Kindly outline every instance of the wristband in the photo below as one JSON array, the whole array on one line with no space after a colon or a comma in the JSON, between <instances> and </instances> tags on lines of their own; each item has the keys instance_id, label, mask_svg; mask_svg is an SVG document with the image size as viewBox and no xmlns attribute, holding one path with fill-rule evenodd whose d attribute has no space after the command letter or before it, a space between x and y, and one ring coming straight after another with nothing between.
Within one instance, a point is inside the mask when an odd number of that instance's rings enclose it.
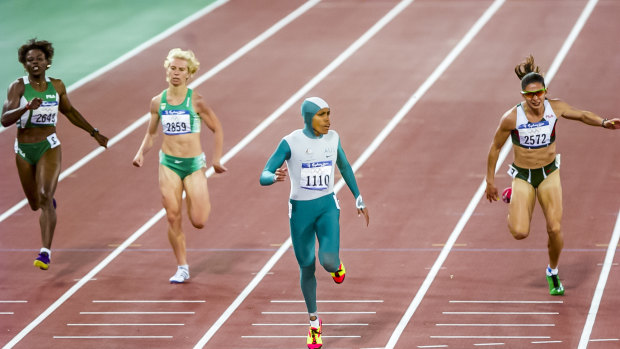
<instances>
[{"instance_id":1,"label":"wristband","mask_svg":"<svg viewBox=\"0 0 620 349\"><path fill-rule=\"evenodd\" d=\"M603 118L601 125L602 127L606 127L604 125L607 120L608 122L608 119L607 118Z\"/></svg>"},{"instance_id":2,"label":"wristband","mask_svg":"<svg viewBox=\"0 0 620 349\"><path fill-rule=\"evenodd\" d=\"M363 209L367 207L363 201L361 194L356 198L356 208L359 209Z\"/></svg>"},{"instance_id":3,"label":"wristband","mask_svg":"<svg viewBox=\"0 0 620 349\"><path fill-rule=\"evenodd\" d=\"M25 106L26 110L31 110L30 105L30 100Z\"/></svg>"}]
</instances>

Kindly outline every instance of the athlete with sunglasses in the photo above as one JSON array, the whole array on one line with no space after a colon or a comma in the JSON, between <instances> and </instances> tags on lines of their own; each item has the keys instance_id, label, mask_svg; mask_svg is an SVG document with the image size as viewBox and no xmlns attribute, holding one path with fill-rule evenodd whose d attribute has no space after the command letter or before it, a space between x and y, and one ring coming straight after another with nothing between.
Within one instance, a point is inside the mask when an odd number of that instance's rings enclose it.
<instances>
[{"instance_id":1,"label":"athlete with sunglasses","mask_svg":"<svg viewBox=\"0 0 620 349\"><path fill-rule=\"evenodd\" d=\"M561 230L562 206L562 192L559 172L560 162L560 155L556 153L555 127L559 117L580 121L588 125L603 127L611 130L620 128L620 119L605 119L589 111L579 110L560 100L546 98L547 90L543 77L539 72L539 67L535 65L534 58L530 55L525 61L515 67L515 71L521 82L521 91L524 101L506 112L502 117L493 139L488 155L486 183L486 197L490 202L497 201L499 197L494 181L495 168L501 148L510 136L514 146L514 161L509 167L508 173L512 178L512 194L507 198L509 202L508 227L514 238L520 240L528 237L533 210L537 197L543 211L547 224L549 264L546 272L550 295L564 295L564 289L558 276L558 264L563 245L563 238Z\"/></svg>"}]
</instances>

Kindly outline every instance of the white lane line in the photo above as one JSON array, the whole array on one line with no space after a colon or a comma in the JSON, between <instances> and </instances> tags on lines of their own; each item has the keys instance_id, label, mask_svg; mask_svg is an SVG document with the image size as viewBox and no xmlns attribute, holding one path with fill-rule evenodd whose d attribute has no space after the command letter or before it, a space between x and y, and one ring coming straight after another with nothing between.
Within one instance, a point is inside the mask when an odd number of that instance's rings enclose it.
<instances>
[{"instance_id":1,"label":"white lane line","mask_svg":"<svg viewBox=\"0 0 620 349\"><path fill-rule=\"evenodd\" d=\"M452 336L430 336L430 338L445 339L547 339L552 337L546 336L487 336L483 335L479 336L467 336L456 335Z\"/></svg>"},{"instance_id":2,"label":"white lane line","mask_svg":"<svg viewBox=\"0 0 620 349\"><path fill-rule=\"evenodd\" d=\"M211 12L222 5L228 2L228 0L219 0L208 5L196 12L152 38L148 40L99 69L80 79L71 85L67 87L67 93L70 93L111 70L135 56L151 46L189 25L201 17ZM0 125L0 133L11 127L6 128Z\"/></svg>"},{"instance_id":3,"label":"white lane line","mask_svg":"<svg viewBox=\"0 0 620 349\"><path fill-rule=\"evenodd\" d=\"M91 326L96 327L103 326L101 327L110 326L183 326L186 324L180 323L68 323L65 325L70 326L78 327L83 326Z\"/></svg>"},{"instance_id":4,"label":"white lane line","mask_svg":"<svg viewBox=\"0 0 620 349\"><path fill-rule=\"evenodd\" d=\"M486 188L485 181L483 179L480 185L444 246L431 270L428 274L422 285L416 294L405 314L394 331L385 349L393 349L402 333L433 282L440 268L443 264L463 229L465 225L469 220L482 197ZM572 29L560 50L554 59L545 78L547 86L549 85L569 51L582 28L589 16L597 0L590 0ZM481 18L476 25L480 22L480 28L476 29L476 33L497 10L502 5L504 1L495 1L484 14L485 19ZM496 173L505 160L512 146L511 142L508 139L502 148L499 156L495 171Z\"/></svg>"},{"instance_id":5,"label":"white lane line","mask_svg":"<svg viewBox=\"0 0 620 349\"><path fill-rule=\"evenodd\" d=\"M416 347L420 348L446 348L449 346L447 345L421 345Z\"/></svg>"},{"instance_id":6,"label":"white lane line","mask_svg":"<svg viewBox=\"0 0 620 349\"><path fill-rule=\"evenodd\" d=\"M564 302L562 301L530 301L506 300L502 301L500 300L494 301L490 300L484 301L467 301L451 300L448 302L453 303L463 303L486 304L561 304Z\"/></svg>"},{"instance_id":7,"label":"white lane line","mask_svg":"<svg viewBox=\"0 0 620 349\"><path fill-rule=\"evenodd\" d=\"M249 335L247 336L241 336L241 338L252 339L263 339L267 338L274 339L300 338L307 338L307 336L296 336L274 335L262 335L264 336L256 335ZM333 335L329 336L320 336L323 338L361 338L361 336L353 335L348 336L346 335Z\"/></svg>"},{"instance_id":8,"label":"white lane line","mask_svg":"<svg viewBox=\"0 0 620 349\"><path fill-rule=\"evenodd\" d=\"M614 341L620 341L620 339L616 338L612 338L608 339L590 339L590 342L597 342Z\"/></svg>"},{"instance_id":9,"label":"white lane line","mask_svg":"<svg viewBox=\"0 0 620 349\"><path fill-rule=\"evenodd\" d=\"M322 311L319 313L324 314L376 314L376 312L372 311L348 311L332 312ZM261 314L268 315L285 315L304 314L308 314L308 312L272 312L264 311L266 312L261 312Z\"/></svg>"},{"instance_id":10,"label":"white lane line","mask_svg":"<svg viewBox=\"0 0 620 349\"><path fill-rule=\"evenodd\" d=\"M361 47L403 10L414 0L403 0L391 10L325 68L296 93L292 96L268 118L274 120L283 113L332 72ZM290 236L280 247L276 252L267 262L259 272L213 325L207 331L194 347L196 349L204 347L217 331L239 306L277 262L286 251L292 246ZM374 150L367 152L368 154L366 158L361 157L352 166L354 172L362 165ZM334 187L334 192L337 193L344 184L342 178ZM266 121L257 127L267 128ZM382 141L376 142L376 138L374 144L376 148ZM255 135L249 135L246 138L254 139ZM235 148L230 151L239 152Z\"/></svg>"},{"instance_id":11,"label":"white lane line","mask_svg":"<svg viewBox=\"0 0 620 349\"><path fill-rule=\"evenodd\" d=\"M320 303L382 303L385 301L381 300L318 300L315 302ZM303 300L272 300L269 302L274 303L305 303L305 301Z\"/></svg>"},{"instance_id":12,"label":"white lane line","mask_svg":"<svg viewBox=\"0 0 620 349\"><path fill-rule=\"evenodd\" d=\"M204 303L207 301L203 300L93 300L92 303Z\"/></svg>"},{"instance_id":13,"label":"white lane line","mask_svg":"<svg viewBox=\"0 0 620 349\"><path fill-rule=\"evenodd\" d=\"M492 346L505 345L505 343L479 343L475 344L472 345L476 346Z\"/></svg>"},{"instance_id":14,"label":"white lane line","mask_svg":"<svg viewBox=\"0 0 620 349\"><path fill-rule=\"evenodd\" d=\"M187 86L191 88L194 88L215 75L230 65L276 33L281 29L319 2L321 0L310 0L279 21L235 52L205 73L197 78ZM245 146L271 123L277 117L272 120L265 120L222 158L222 165L226 162ZM108 149L123 139L148 121L150 117L150 113L146 113L108 141ZM106 150L102 147L98 147L61 173L58 180L60 182ZM25 198L0 215L0 223L27 204L27 200ZM212 166L205 174L209 176L213 174Z\"/></svg>"},{"instance_id":15,"label":"white lane line","mask_svg":"<svg viewBox=\"0 0 620 349\"><path fill-rule=\"evenodd\" d=\"M165 210L162 209L112 252L101 262L35 319L24 328L9 342L2 349L12 348L16 344L84 285L141 236L157 222L165 216ZM256 38L245 45L226 59L227 65L218 65L205 74L209 74L213 75L214 70L218 72L234 62L230 57L236 57L235 60L239 58L239 52L246 53L273 34L275 34L271 28L281 28L288 23L292 21L312 6L318 2L318 0L311 0L306 3L267 30L257 37L262 39L259 43ZM108 141L108 147L110 147L125 137L148 120L148 114L145 114L142 118L134 122L127 128ZM72 173L101 153L103 148L94 150L85 157L73 165L61 174L59 181ZM13 213L26 204L26 198L12 208L8 210L0 216L0 223ZM222 165L231 157L228 152L222 159ZM290 246L282 246L279 251L283 254ZM214 173L212 167L206 173L207 177ZM193 87L195 83L192 83L188 86Z\"/></svg>"},{"instance_id":16,"label":"white lane line","mask_svg":"<svg viewBox=\"0 0 620 349\"><path fill-rule=\"evenodd\" d=\"M455 326L470 327L468 326L477 327L487 327L491 326L504 327L552 327L556 325L554 324L435 324L435 326Z\"/></svg>"},{"instance_id":17,"label":"white lane line","mask_svg":"<svg viewBox=\"0 0 620 349\"><path fill-rule=\"evenodd\" d=\"M0 300L0 304L5 303L26 303L29 301L23 300Z\"/></svg>"},{"instance_id":18,"label":"white lane line","mask_svg":"<svg viewBox=\"0 0 620 349\"><path fill-rule=\"evenodd\" d=\"M619 211L608 249L607 250L602 269L601 270L599 278L592 300L584 328L579 343L578 349L584 349L587 347L600 305L601 301L614 257L617 245L620 239L620 211Z\"/></svg>"},{"instance_id":19,"label":"white lane line","mask_svg":"<svg viewBox=\"0 0 620 349\"><path fill-rule=\"evenodd\" d=\"M442 314L451 315L559 315L559 313L557 312L477 312L471 311L473 312L442 312Z\"/></svg>"},{"instance_id":20,"label":"white lane line","mask_svg":"<svg viewBox=\"0 0 620 349\"><path fill-rule=\"evenodd\" d=\"M465 224L467 220L465 217L470 217L477 203L474 197L441 251L436 261L403 316L394 330L385 348L394 348L401 335L409 321L415 312L443 264ZM422 96L441 76L480 31L503 4L505 0L495 0L475 23L472 27L446 57L429 77L420 89L413 94L407 104L408 108L403 111L403 117L415 104ZM507 153L506 146L504 146L501 153ZM478 190L478 192L485 189L481 186Z\"/></svg>"},{"instance_id":21,"label":"white lane line","mask_svg":"<svg viewBox=\"0 0 620 349\"><path fill-rule=\"evenodd\" d=\"M99 312L80 312L79 315L194 315L196 312L186 312L164 311L155 311L151 312L145 311L121 311L117 312L111 311L108 312L103 311Z\"/></svg>"},{"instance_id":22,"label":"white lane line","mask_svg":"<svg viewBox=\"0 0 620 349\"><path fill-rule=\"evenodd\" d=\"M255 323L257 324L252 324L252 326L308 326L308 323ZM370 324L364 323L324 323L321 325L329 327L334 326L367 326Z\"/></svg>"},{"instance_id":23,"label":"white lane line","mask_svg":"<svg viewBox=\"0 0 620 349\"><path fill-rule=\"evenodd\" d=\"M0 312L0 315L14 315L14 312Z\"/></svg>"},{"instance_id":24,"label":"white lane line","mask_svg":"<svg viewBox=\"0 0 620 349\"><path fill-rule=\"evenodd\" d=\"M558 343L562 343L562 341L560 340L553 340L551 341L533 341L530 343L535 344L545 344Z\"/></svg>"},{"instance_id":25,"label":"white lane line","mask_svg":"<svg viewBox=\"0 0 620 349\"><path fill-rule=\"evenodd\" d=\"M171 339L174 337L172 336L53 336L54 339Z\"/></svg>"}]
</instances>

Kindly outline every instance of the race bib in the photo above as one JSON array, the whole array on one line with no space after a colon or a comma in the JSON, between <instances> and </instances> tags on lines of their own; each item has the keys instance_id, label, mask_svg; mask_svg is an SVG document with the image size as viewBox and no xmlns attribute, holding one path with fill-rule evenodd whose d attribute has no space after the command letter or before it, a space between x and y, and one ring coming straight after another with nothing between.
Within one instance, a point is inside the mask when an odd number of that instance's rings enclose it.
<instances>
[{"instance_id":1,"label":"race bib","mask_svg":"<svg viewBox=\"0 0 620 349\"><path fill-rule=\"evenodd\" d=\"M50 148L54 148L60 145L60 143L55 132L47 137L47 139L50 145Z\"/></svg>"},{"instance_id":2,"label":"race bib","mask_svg":"<svg viewBox=\"0 0 620 349\"><path fill-rule=\"evenodd\" d=\"M32 124L41 126L46 125L56 125L57 121L58 105L58 101L43 101L39 108L32 110L32 115L30 121Z\"/></svg>"},{"instance_id":3,"label":"race bib","mask_svg":"<svg viewBox=\"0 0 620 349\"><path fill-rule=\"evenodd\" d=\"M330 183L333 165L332 160L328 161L324 161L307 163L302 163L300 181L300 187L304 189L315 190L323 190L328 189Z\"/></svg>"},{"instance_id":4,"label":"race bib","mask_svg":"<svg viewBox=\"0 0 620 349\"><path fill-rule=\"evenodd\" d=\"M524 125L518 129L519 134L520 138L520 143L525 146L536 147L548 145L551 143L551 133L552 131L551 126L548 121L544 120L538 123Z\"/></svg>"},{"instance_id":5,"label":"race bib","mask_svg":"<svg viewBox=\"0 0 620 349\"><path fill-rule=\"evenodd\" d=\"M189 111L185 110L164 110L161 115L163 128L163 132L168 135L175 135L189 133L191 132L190 116Z\"/></svg>"}]
</instances>

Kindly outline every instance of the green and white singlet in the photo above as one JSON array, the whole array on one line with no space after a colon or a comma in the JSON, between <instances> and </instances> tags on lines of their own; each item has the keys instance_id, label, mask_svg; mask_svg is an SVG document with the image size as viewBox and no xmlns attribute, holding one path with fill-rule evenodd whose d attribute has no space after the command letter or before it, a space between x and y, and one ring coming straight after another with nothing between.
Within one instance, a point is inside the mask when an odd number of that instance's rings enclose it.
<instances>
[{"instance_id":1,"label":"green and white singlet","mask_svg":"<svg viewBox=\"0 0 620 349\"><path fill-rule=\"evenodd\" d=\"M200 133L201 121L200 116L195 112L192 103L192 98L193 90L188 88L186 96L183 102L178 105L172 105L167 102L167 90L163 91L160 103L159 114L163 129L164 134L169 135L177 135L191 133Z\"/></svg>"},{"instance_id":2,"label":"green and white singlet","mask_svg":"<svg viewBox=\"0 0 620 349\"><path fill-rule=\"evenodd\" d=\"M311 138L304 134L302 130L297 130L284 137L290 148L291 152L291 156L286 161L289 171L291 187L290 199L295 200L312 200L333 193L334 174L334 170L336 163L339 140L339 136L336 131L330 130L320 138Z\"/></svg>"},{"instance_id":3,"label":"green and white singlet","mask_svg":"<svg viewBox=\"0 0 620 349\"><path fill-rule=\"evenodd\" d=\"M28 76L23 76L24 88L24 93L20 100L20 106L25 106L29 102L35 98L41 98L42 102L39 108L32 110L27 110L16 122L18 128L28 128L39 127L56 126L58 118L59 100L59 96L49 78L46 78L47 85L47 89L42 92L35 90L29 82Z\"/></svg>"}]
</instances>

